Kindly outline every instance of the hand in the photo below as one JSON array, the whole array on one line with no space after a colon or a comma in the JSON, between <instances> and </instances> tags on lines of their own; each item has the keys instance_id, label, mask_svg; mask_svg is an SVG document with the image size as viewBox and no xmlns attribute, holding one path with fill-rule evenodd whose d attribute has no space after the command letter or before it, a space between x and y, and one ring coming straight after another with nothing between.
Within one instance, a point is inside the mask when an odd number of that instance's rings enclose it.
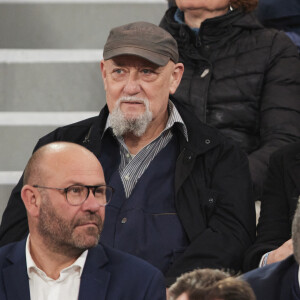
<instances>
[{"instance_id":1,"label":"hand","mask_svg":"<svg viewBox=\"0 0 300 300\"><path fill-rule=\"evenodd\" d=\"M269 264L280 261L284 259L290 255L293 254L293 247L292 240L290 239L287 241L278 248L275 250L271 251L269 255L268 254L267 264Z\"/></svg>"}]
</instances>

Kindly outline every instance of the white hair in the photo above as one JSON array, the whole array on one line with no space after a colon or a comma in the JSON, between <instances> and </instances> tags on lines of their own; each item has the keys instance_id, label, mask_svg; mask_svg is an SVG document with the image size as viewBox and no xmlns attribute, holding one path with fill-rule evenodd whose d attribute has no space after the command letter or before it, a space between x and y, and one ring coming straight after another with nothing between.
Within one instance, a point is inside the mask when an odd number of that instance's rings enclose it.
<instances>
[{"instance_id":1,"label":"white hair","mask_svg":"<svg viewBox=\"0 0 300 300\"><path fill-rule=\"evenodd\" d=\"M113 110L110 114L110 126L112 127L113 133L117 136L122 136L127 133L131 133L136 136L139 137L143 135L148 127L148 126L152 120L152 113L149 108L149 103L148 99L129 96L119 98ZM145 107L144 113L137 117L126 116L121 110L120 107L121 103L127 101L139 102L143 103Z\"/></svg>"}]
</instances>

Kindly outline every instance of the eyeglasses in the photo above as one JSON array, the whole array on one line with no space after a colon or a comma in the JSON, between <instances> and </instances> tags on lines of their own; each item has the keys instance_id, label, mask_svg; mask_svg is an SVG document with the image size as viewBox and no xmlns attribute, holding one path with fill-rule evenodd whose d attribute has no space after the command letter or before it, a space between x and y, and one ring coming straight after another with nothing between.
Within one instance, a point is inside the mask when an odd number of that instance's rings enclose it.
<instances>
[{"instance_id":1,"label":"eyeglasses","mask_svg":"<svg viewBox=\"0 0 300 300\"><path fill-rule=\"evenodd\" d=\"M80 205L89 197L90 191L91 189L95 198L98 202L100 206L106 206L110 201L112 197L114 190L112 187L105 185L97 185L93 186L87 185L82 185L76 184L65 188L61 188L49 187L45 186L33 185L34 188L51 189L65 192L67 202L71 205L75 206L79 206Z\"/></svg>"}]
</instances>

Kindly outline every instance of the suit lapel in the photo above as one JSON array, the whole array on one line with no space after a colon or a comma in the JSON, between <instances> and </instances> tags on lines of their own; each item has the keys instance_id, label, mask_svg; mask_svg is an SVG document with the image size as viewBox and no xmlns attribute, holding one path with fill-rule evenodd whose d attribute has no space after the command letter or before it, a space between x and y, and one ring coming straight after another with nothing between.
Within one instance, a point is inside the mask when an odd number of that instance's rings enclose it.
<instances>
[{"instance_id":1,"label":"suit lapel","mask_svg":"<svg viewBox=\"0 0 300 300\"><path fill-rule=\"evenodd\" d=\"M101 244L89 250L88 254L82 275L81 279L79 295L79 300L87 300L106 299L107 291L110 279L110 272L106 271L105 265L110 262Z\"/></svg>"},{"instance_id":2,"label":"suit lapel","mask_svg":"<svg viewBox=\"0 0 300 300\"><path fill-rule=\"evenodd\" d=\"M7 261L7 267L3 268L2 272L3 272L4 283L7 295L7 299L22 300L30 300L29 282L28 278L26 265L25 246L26 240L23 241L16 244L16 245L6 259Z\"/></svg>"}]
</instances>

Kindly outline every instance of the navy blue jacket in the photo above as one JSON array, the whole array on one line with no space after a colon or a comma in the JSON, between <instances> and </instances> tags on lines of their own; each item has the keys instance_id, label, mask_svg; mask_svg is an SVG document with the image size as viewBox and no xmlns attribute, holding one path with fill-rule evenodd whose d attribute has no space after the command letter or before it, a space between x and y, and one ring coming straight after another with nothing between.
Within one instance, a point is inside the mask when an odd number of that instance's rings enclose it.
<instances>
[{"instance_id":1,"label":"navy blue jacket","mask_svg":"<svg viewBox=\"0 0 300 300\"><path fill-rule=\"evenodd\" d=\"M120 299L125 300L139 300L143 299L154 300L154 299L161 300L166 299L166 292L164 283L164 279L161 272L146 262L133 256L100 244L89 250L85 265L82 273L78 300L94 300L99 299L116 300ZM25 250L26 240L8 245L0 249L0 300L30 300L29 282L27 272Z\"/></svg>"},{"instance_id":2,"label":"navy blue jacket","mask_svg":"<svg viewBox=\"0 0 300 300\"><path fill-rule=\"evenodd\" d=\"M179 145L179 154L176 162L175 179L175 205L178 216L187 235L189 245L184 252L170 267L166 274L167 284L171 283L181 274L199 267L222 268L240 271L244 253L254 240L255 236L255 212L252 194L252 187L247 157L245 153L231 140L222 135L218 130L200 122L192 112L179 104L174 103L187 127L189 139L188 143L179 130L174 129ZM108 115L108 110L106 105L99 116L57 129L39 140L35 150L48 143L55 141L68 141L83 145L99 158L101 151L101 139ZM3 215L0 231L0 241L1 245L24 238L28 231L26 211L20 196L22 185L22 179L13 190L6 209Z\"/></svg>"},{"instance_id":3,"label":"navy blue jacket","mask_svg":"<svg viewBox=\"0 0 300 300\"><path fill-rule=\"evenodd\" d=\"M271 156L270 161L267 178L265 182L263 195L261 199L261 209L259 221L257 228L257 236L255 242L247 251L244 261L244 271L248 271L257 267L263 254L276 249L291 238L291 230L292 222L300 194L300 141L286 146L277 151Z\"/></svg>"},{"instance_id":4,"label":"navy blue jacket","mask_svg":"<svg viewBox=\"0 0 300 300\"><path fill-rule=\"evenodd\" d=\"M280 262L269 265L265 267L256 269L243 275L243 279L249 283L253 289L256 296L257 300L295 300L300 299L300 294L298 277L298 273L299 265L295 261L294 256L289 256L288 258Z\"/></svg>"},{"instance_id":5,"label":"navy blue jacket","mask_svg":"<svg viewBox=\"0 0 300 300\"><path fill-rule=\"evenodd\" d=\"M300 0L259 0L258 5L257 11L257 15L259 19L263 24L268 25L272 25L279 29L284 29L285 26L297 26L299 29L300 23ZM272 22L272 24L269 23Z\"/></svg>"}]
</instances>

